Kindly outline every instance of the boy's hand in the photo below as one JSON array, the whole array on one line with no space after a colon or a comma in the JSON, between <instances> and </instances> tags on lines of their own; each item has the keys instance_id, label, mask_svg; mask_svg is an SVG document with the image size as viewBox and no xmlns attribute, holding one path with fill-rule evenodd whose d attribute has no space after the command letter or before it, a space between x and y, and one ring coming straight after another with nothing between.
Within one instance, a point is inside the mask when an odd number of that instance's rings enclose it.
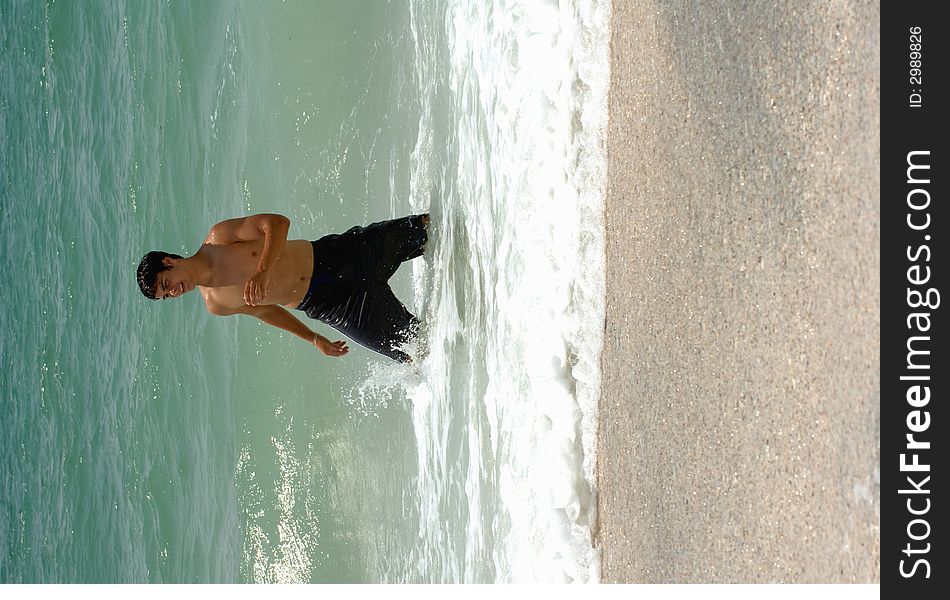
<instances>
[{"instance_id":1,"label":"boy's hand","mask_svg":"<svg viewBox=\"0 0 950 600\"><path fill-rule=\"evenodd\" d=\"M349 350L346 342L342 341L331 342L326 338L316 333L312 343L327 356L344 356Z\"/></svg>"},{"instance_id":2,"label":"boy's hand","mask_svg":"<svg viewBox=\"0 0 950 600\"><path fill-rule=\"evenodd\" d=\"M246 305L251 306L255 306L263 304L267 291L269 280L269 272L265 270L258 271L247 281L244 292L244 300Z\"/></svg>"}]
</instances>

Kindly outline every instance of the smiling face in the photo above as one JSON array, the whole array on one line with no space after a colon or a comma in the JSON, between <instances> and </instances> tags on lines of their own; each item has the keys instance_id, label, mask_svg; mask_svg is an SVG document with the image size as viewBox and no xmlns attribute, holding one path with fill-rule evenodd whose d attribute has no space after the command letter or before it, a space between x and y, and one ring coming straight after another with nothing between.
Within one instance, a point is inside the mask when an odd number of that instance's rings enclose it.
<instances>
[{"instance_id":1,"label":"smiling face","mask_svg":"<svg viewBox=\"0 0 950 600\"><path fill-rule=\"evenodd\" d=\"M179 255L160 251L151 251L142 258L137 269L136 278L140 290L145 297L153 299L176 297L194 288L195 284L193 278L179 262L183 258Z\"/></svg>"},{"instance_id":2,"label":"smiling face","mask_svg":"<svg viewBox=\"0 0 950 600\"><path fill-rule=\"evenodd\" d=\"M155 290L155 297L158 299L176 298L194 289L196 285L195 283L178 263L179 259L175 259L170 257L165 257L162 262L164 266L169 267L165 270L160 272L156 275Z\"/></svg>"}]
</instances>

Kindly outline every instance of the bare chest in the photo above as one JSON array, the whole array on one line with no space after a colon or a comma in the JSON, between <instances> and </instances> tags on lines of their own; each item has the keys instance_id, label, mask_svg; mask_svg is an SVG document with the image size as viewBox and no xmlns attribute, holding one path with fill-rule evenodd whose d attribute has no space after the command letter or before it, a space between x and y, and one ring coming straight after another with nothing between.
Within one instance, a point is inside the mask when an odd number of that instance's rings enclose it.
<instances>
[{"instance_id":1,"label":"bare chest","mask_svg":"<svg viewBox=\"0 0 950 600\"><path fill-rule=\"evenodd\" d=\"M243 306L244 288L249 278L255 274L260 263L263 241L258 240L219 246L205 246L212 266L212 284L201 291L208 301L232 307ZM302 240L287 240L281 254L269 271L268 287L265 298L266 304L293 304L300 301L309 285L313 264L312 247L309 241Z\"/></svg>"},{"instance_id":2,"label":"bare chest","mask_svg":"<svg viewBox=\"0 0 950 600\"><path fill-rule=\"evenodd\" d=\"M205 250L208 254L212 268L212 287L216 288L237 285L243 285L257 270L263 248L263 240L245 242L239 242L223 246L206 245Z\"/></svg>"}]
</instances>

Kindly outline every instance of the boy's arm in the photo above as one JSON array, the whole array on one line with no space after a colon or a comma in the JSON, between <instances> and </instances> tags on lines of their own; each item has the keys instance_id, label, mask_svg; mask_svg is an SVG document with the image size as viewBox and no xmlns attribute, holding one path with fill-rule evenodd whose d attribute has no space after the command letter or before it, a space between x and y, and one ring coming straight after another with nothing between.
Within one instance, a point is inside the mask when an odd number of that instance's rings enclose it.
<instances>
[{"instance_id":1,"label":"boy's arm","mask_svg":"<svg viewBox=\"0 0 950 600\"><path fill-rule=\"evenodd\" d=\"M226 245L242 241L251 241L263 239L263 246L256 273L245 284L244 299L247 305L254 306L264 301L269 277L269 271L280 257L287 239L290 223L287 217L277 214L259 214L251 216L223 221L213 226L205 240L205 243L215 245Z\"/></svg>"},{"instance_id":2,"label":"boy's arm","mask_svg":"<svg viewBox=\"0 0 950 600\"><path fill-rule=\"evenodd\" d=\"M253 316L266 323L292 333L312 344L328 356L344 356L348 351L348 345L342 340L333 342L310 329L286 309L278 305L250 306L244 306L231 309L209 304L207 309L213 314L224 316L234 314L247 314Z\"/></svg>"}]
</instances>

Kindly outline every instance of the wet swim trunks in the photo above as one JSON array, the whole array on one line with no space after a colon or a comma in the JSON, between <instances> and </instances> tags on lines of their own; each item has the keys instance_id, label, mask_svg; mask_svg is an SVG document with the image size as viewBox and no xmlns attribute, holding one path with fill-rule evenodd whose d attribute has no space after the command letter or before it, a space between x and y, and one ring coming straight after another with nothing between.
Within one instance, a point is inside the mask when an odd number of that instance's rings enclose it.
<instances>
[{"instance_id":1,"label":"wet swim trunks","mask_svg":"<svg viewBox=\"0 0 950 600\"><path fill-rule=\"evenodd\" d=\"M426 215L415 215L398 219L376 223L364 227L356 226L341 234L331 234L312 242L314 266L309 289L297 308L312 318L322 321L360 344L400 362L408 362L411 357L393 347L406 342L419 322L394 295L387 282L401 263L421 255L428 238L423 220Z\"/></svg>"}]
</instances>

